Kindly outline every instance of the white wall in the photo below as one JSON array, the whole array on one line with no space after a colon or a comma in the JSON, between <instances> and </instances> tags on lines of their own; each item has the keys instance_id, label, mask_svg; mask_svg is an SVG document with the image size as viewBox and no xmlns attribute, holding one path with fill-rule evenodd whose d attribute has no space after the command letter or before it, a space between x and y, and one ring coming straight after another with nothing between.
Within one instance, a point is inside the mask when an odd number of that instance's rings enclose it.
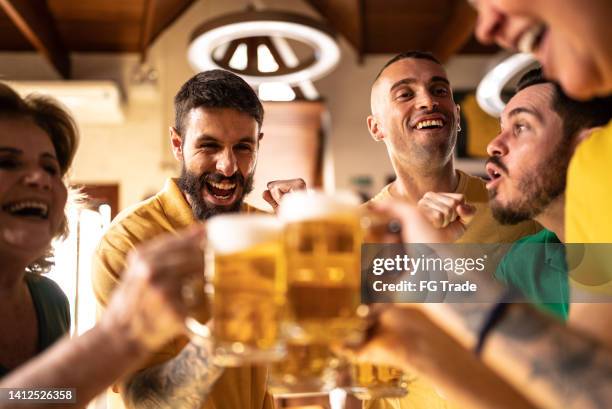
<instances>
[{"instance_id":1,"label":"white wall","mask_svg":"<svg viewBox=\"0 0 612 409\"><path fill-rule=\"evenodd\" d=\"M149 62L159 73L158 85L136 86L130 80L130 73L138 64L137 55L94 55L76 54L72 56L74 79L115 79L124 89L126 96L124 107L126 120L124 124L108 126L82 126L82 139L71 180L88 183L120 183L120 208L139 201L146 195L159 189L165 178L178 172L170 152L167 129L173 122L173 96L182 84L194 74L186 59L187 46L191 33L201 22L224 13L241 10L247 3L242 0L198 0L153 44L149 54ZM330 146L333 157L336 187L348 189L352 177L370 174L373 178L375 191L382 187L384 179L392 171L383 143L377 144L370 138L365 125L365 119L369 112L369 90L371 82L380 68L392 55L367 57L362 65L358 65L355 53L345 41L341 40L342 60L334 72L315 83L321 95L326 99L331 116ZM57 79L57 75L41 57L26 53L0 53L0 78L15 80ZM461 88L474 88L486 69L489 59L464 57L458 57L448 64L449 77L455 86ZM268 0L263 2L266 6L296 11L314 15L313 11L300 0Z\"/></svg>"}]
</instances>

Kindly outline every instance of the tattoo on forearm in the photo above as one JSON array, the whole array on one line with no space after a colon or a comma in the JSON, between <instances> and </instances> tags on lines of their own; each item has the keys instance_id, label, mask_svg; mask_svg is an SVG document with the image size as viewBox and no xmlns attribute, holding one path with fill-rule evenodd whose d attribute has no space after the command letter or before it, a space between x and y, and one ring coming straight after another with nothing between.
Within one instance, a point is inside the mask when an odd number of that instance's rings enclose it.
<instances>
[{"instance_id":1,"label":"tattoo on forearm","mask_svg":"<svg viewBox=\"0 0 612 409\"><path fill-rule=\"evenodd\" d=\"M209 347L189 343L174 359L160 365L146 369L134 375L127 385L124 398L129 407L142 409L163 408L169 407L182 409L195 408L201 408L212 386L224 371L212 363L212 353Z\"/></svg>"},{"instance_id":2,"label":"tattoo on forearm","mask_svg":"<svg viewBox=\"0 0 612 409\"><path fill-rule=\"evenodd\" d=\"M558 400L557 407L609 408L612 401L612 351L593 340L576 333L557 322L553 318L542 315L525 305L515 307L496 329L497 333L504 336L504 340L508 345L507 349L515 359L527 362L530 373L530 381L544 383Z\"/></svg>"},{"instance_id":3,"label":"tattoo on forearm","mask_svg":"<svg viewBox=\"0 0 612 409\"><path fill-rule=\"evenodd\" d=\"M461 318L463 326L467 329L469 333L476 337L484 324L484 322L491 308L491 304L475 303L457 303L455 304L449 304L449 307L456 312L457 316Z\"/></svg>"}]
</instances>

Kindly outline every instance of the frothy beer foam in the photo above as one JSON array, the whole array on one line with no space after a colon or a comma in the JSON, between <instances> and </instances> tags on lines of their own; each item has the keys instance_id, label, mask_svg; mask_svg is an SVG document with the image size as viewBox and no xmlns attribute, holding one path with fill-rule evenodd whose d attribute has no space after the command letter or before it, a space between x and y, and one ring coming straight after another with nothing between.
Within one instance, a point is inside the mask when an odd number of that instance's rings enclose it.
<instances>
[{"instance_id":1,"label":"frothy beer foam","mask_svg":"<svg viewBox=\"0 0 612 409\"><path fill-rule=\"evenodd\" d=\"M234 214L230 215L220 215L211 218L206 224L208 244L215 252L220 254L240 252L256 245L276 240L280 240L282 232L282 225L277 218L271 215L259 215Z\"/></svg>"},{"instance_id":2,"label":"frothy beer foam","mask_svg":"<svg viewBox=\"0 0 612 409\"><path fill-rule=\"evenodd\" d=\"M284 222L295 222L307 220L326 218L333 215L349 213L357 211L361 203L359 197L352 192L344 191L331 194L315 190L305 191L304 190L289 193L282 197L278 213L279 218Z\"/></svg>"}]
</instances>

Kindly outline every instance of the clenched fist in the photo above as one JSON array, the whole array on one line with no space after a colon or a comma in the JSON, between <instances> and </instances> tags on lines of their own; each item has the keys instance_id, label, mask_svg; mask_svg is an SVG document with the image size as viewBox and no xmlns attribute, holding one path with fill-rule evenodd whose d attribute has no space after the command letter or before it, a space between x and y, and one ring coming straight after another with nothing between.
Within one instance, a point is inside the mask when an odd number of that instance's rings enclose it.
<instances>
[{"instance_id":1,"label":"clenched fist","mask_svg":"<svg viewBox=\"0 0 612 409\"><path fill-rule=\"evenodd\" d=\"M304 180L300 178L296 179L280 180L276 181L272 181L267 184L267 190L263 192L263 199L267 201L271 205L275 212L276 212L280 202L281 198L286 194L293 191L306 190L306 184Z\"/></svg>"}]
</instances>

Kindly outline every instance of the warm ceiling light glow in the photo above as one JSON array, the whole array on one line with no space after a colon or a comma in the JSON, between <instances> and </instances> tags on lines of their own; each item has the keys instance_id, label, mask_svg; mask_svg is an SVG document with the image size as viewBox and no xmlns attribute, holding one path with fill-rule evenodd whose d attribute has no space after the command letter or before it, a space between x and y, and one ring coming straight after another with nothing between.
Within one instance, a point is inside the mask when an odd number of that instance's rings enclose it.
<instances>
[{"instance_id":1,"label":"warm ceiling light glow","mask_svg":"<svg viewBox=\"0 0 612 409\"><path fill-rule=\"evenodd\" d=\"M290 86L284 83L263 83L259 85L258 92L259 98L264 101L291 101L295 99L296 95Z\"/></svg>"},{"instance_id":2,"label":"warm ceiling light glow","mask_svg":"<svg viewBox=\"0 0 612 409\"><path fill-rule=\"evenodd\" d=\"M476 98L479 105L486 113L498 118L506 105L501 96L502 92L509 82L519 74L527 69L536 63L535 59L531 54L525 53L519 53L511 56L497 65L490 71L486 74L479 84L476 93Z\"/></svg>"},{"instance_id":3,"label":"warm ceiling light glow","mask_svg":"<svg viewBox=\"0 0 612 409\"><path fill-rule=\"evenodd\" d=\"M279 65L274 59L269 49L266 45L260 44L257 49L258 59L257 58L258 64L258 70L265 73L270 72L275 72L279 69Z\"/></svg>"},{"instance_id":4,"label":"warm ceiling light glow","mask_svg":"<svg viewBox=\"0 0 612 409\"><path fill-rule=\"evenodd\" d=\"M247 47L245 43L238 45L232 57L229 62L229 66L237 70L245 70L248 64Z\"/></svg>"},{"instance_id":5,"label":"warm ceiling light glow","mask_svg":"<svg viewBox=\"0 0 612 409\"><path fill-rule=\"evenodd\" d=\"M238 72L246 82L252 85L258 85L270 82L282 82L293 86L305 81L313 81L319 79L333 70L340 59L340 50L332 32L322 22L303 16L284 12L262 11L250 11L222 16L200 26L194 34L188 50L188 59L192 67L198 71L202 71L217 68L223 68L213 59L213 54L220 46L242 38L257 37L278 37L292 39L306 44L312 48L315 57L311 64L302 67L298 66L278 74L256 75Z\"/></svg>"}]
</instances>

